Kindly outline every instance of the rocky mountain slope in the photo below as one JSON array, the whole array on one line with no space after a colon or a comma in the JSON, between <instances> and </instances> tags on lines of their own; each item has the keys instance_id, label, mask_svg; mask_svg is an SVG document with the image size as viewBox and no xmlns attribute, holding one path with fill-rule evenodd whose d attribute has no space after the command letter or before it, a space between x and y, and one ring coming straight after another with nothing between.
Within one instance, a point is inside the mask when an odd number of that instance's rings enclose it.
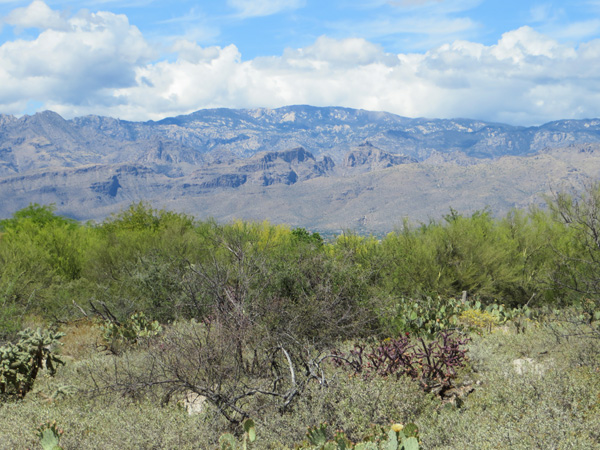
<instances>
[{"instance_id":1,"label":"rocky mountain slope","mask_svg":"<svg viewBox=\"0 0 600 450\"><path fill-rule=\"evenodd\" d=\"M387 113L330 107L292 106L278 109L234 110L225 109L207 110L154 122L129 122L104 117L90 116L67 120L49 111L19 118L0 115L0 217L6 217L31 202L56 205L58 212L83 220L99 220L135 201L146 200L154 205L187 212L201 218L210 216L223 220L238 218L276 221L323 230L357 229L363 231L386 232L407 217L417 221L440 217L451 207L466 212L490 206L496 213L541 202L541 195L562 185L577 185L600 174L600 120L562 121L527 128L469 120L410 119Z\"/></svg>"}]
</instances>

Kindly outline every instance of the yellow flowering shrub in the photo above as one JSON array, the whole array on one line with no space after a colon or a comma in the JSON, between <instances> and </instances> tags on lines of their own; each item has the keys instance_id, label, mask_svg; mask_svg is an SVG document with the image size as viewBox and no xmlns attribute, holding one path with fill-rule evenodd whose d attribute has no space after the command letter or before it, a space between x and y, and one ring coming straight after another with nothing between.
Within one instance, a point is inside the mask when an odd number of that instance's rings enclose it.
<instances>
[{"instance_id":1,"label":"yellow flowering shrub","mask_svg":"<svg viewBox=\"0 0 600 450\"><path fill-rule=\"evenodd\" d=\"M494 315L489 312L476 309L467 309L460 314L459 318L460 322L469 328L477 330L484 330L491 331L492 327L496 326L500 323L498 317Z\"/></svg>"}]
</instances>

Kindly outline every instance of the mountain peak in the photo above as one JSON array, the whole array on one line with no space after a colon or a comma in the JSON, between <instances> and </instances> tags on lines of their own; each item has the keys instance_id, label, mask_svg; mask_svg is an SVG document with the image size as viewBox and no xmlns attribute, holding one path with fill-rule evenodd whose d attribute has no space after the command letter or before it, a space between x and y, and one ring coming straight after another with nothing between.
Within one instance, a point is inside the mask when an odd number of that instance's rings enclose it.
<instances>
[{"instance_id":1,"label":"mountain peak","mask_svg":"<svg viewBox=\"0 0 600 450\"><path fill-rule=\"evenodd\" d=\"M30 116L24 116L24 117L32 119L40 119L46 121L62 122L66 122L66 121L62 116L55 112L50 110L46 110L44 111L35 113L34 115Z\"/></svg>"},{"instance_id":2,"label":"mountain peak","mask_svg":"<svg viewBox=\"0 0 600 450\"><path fill-rule=\"evenodd\" d=\"M431 208L427 202L409 199L407 188L418 198L420 190L436 196L441 185L450 195L462 189L460 196L469 207L482 207L486 204L515 206L541 192L548 177L535 177L527 167L537 165L541 174L556 173L556 178L577 182L583 175L598 178L600 171L595 172L600 134L600 120L560 121L538 127L522 127L465 119L411 119L384 112L337 107L295 105L274 109L211 109L154 122L130 122L96 115L66 120L52 110L25 117L0 116L0 197L0 217L5 217L33 202L58 204L57 213L67 213L82 219L97 219L124 206L133 199L146 199L161 207L166 204L202 217L213 216L226 220L252 210L253 218L268 218L293 224L300 220L323 220L329 228L353 223L354 214L385 214L402 199L403 205L393 210L401 214L412 214L413 208ZM490 166L498 168L498 183L473 181L474 174L485 174ZM516 179L513 173L520 171L530 178ZM541 154L542 149L559 149ZM295 200L304 195L304 203ZM133 166L137 170L121 170Z\"/></svg>"}]
</instances>

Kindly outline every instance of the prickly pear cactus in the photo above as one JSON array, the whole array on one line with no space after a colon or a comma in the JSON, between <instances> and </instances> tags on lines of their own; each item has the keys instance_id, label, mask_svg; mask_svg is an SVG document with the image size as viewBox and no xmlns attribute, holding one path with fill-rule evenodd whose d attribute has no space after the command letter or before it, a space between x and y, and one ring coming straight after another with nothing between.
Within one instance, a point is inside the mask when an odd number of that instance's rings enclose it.
<instances>
[{"instance_id":1,"label":"prickly pear cactus","mask_svg":"<svg viewBox=\"0 0 600 450\"><path fill-rule=\"evenodd\" d=\"M327 441L327 423L323 423L318 426L313 427L309 428L307 434L307 438L310 444L318 448L323 447Z\"/></svg>"},{"instance_id":2,"label":"prickly pear cactus","mask_svg":"<svg viewBox=\"0 0 600 450\"><path fill-rule=\"evenodd\" d=\"M379 448L376 443L370 442L365 442L361 443L357 443L354 447L354 450L379 450Z\"/></svg>"},{"instance_id":3,"label":"prickly pear cactus","mask_svg":"<svg viewBox=\"0 0 600 450\"><path fill-rule=\"evenodd\" d=\"M256 437L255 425L253 419L246 419L242 424L244 431L244 435L241 443L239 443L231 433L226 433L222 435L219 439L219 450L247 450L249 444L255 441Z\"/></svg>"},{"instance_id":4,"label":"prickly pear cactus","mask_svg":"<svg viewBox=\"0 0 600 450\"><path fill-rule=\"evenodd\" d=\"M22 398L31 390L39 371L45 368L52 377L56 373L57 365L65 364L59 357L52 353L53 348L65 334L60 332L46 331L39 328L35 330L28 329L21 331L18 335L20 339L16 344L10 343L0 348L0 396L16 396Z\"/></svg>"},{"instance_id":5,"label":"prickly pear cactus","mask_svg":"<svg viewBox=\"0 0 600 450\"><path fill-rule=\"evenodd\" d=\"M62 450L62 447L60 447L59 443L63 433L63 430L58 428L56 421L49 421L45 423L40 425L37 430L41 445L44 450Z\"/></svg>"},{"instance_id":6,"label":"prickly pear cactus","mask_svg":"<svg viewBox=\"0 0 600 450\"><path fill-rule=\"evenodd\" d=\"M219 439L219 450L236 450L238 444L235 438L232 434L228 433L221 435Z\"/></svg>"},{"instance_id":7,"label":"prickly pear cactus","mask_svg":"<svg viewBox=\"0 0 600 450\"><path fill-rule=\"evenodd\" d=\"M300 450L419 450L418 430L415 424L408 424L404 426L400 424L395 424L388 430L382 427L376 426L373 434L366 438L363 442L352 443L341 430L337 432L332 440L327 440L327 424L325 423L308 429L306 440L293 448ZM222 435L219 440L219 450L247 450L247 445L255 441L256 435L254 422L250 419L243 422L244 434L242 441L238 442L232 434L228 433Z\"/></svg>"},{"instance_id":8,"label":"prickly pear cactus","mask_svg":"<svg viewBox=\"0 0 600 450\"><path fill-rule=\"evenodd\" d=\"M245 432L243 439L243 450L246 450L247 446L247 443L251 443L255 441L256 437L255 425L253 420L248 418L243 423L243 427Z\"/></svg>"},{"instance_id":9,"label":"prickly pear cactus","mask_svg":"<svg viewBox=\"0 0 600 450\"><path fill-rule=\"evenodd\" d=\"M333 440L327 440L327 424L323 424L308 429L307 439L302 446L295 448L303 450L419 450L418 430L415 424L408 424L404 426L400 424L395 424L388 430L381 427L375 427L371 435L367 437L364 441L354 444L349 441L342 432L338 432Z\"/></svg>"},{"instance_id":10,"label":"prickly pear cactus","mask_svg":"<svg viewBox=\"0 0 600 450\"><path fill-rule=\"evenodd\" d=\"M399 449L406 450L419 450L418 427L413 423L409 423L398 432Z\"/></svg>"},{"instance_id":11,"label":"prickly pear cactus","mask_svg":"<svg viewBox=\"0 0 600 450\"><path fill-rule=\"evenodd\" d=\"M152 321L148 320L142 312L132 314L124 323L118 324L107 320L101 327L104 339L108 347L113 353L118 353L119 346L130 344L135 344L144 338L155 336L162 332L162 327L156 320Z\"/></svg>"}]
</instances>

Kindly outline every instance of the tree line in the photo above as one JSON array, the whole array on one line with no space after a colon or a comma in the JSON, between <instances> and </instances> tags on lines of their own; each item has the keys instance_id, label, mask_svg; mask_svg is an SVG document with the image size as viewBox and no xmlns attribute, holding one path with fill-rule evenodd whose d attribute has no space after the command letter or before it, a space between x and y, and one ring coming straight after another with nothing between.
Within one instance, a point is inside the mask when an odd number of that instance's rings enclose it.
<instances>
[{"instance_id":1,"label":"tree line","mask_svg":"<svg viewBox=\"0 0 600 450\"><path fill-rule=\"evenodd\" d=\"M283 225L240 221L224 224L211 220L200 221L181 213L154 209L141 201L99 223L80 223L54 213L53 207L33 204L0 223L0 327L6 337L18 331L29 316L48 321L67 321L85 314L109 315L121 322L137 311L162 323L183 319L205 320L216 312L239 308L266 319L270 326L284 325L306 336L328 334L333 338L370 333L388 333L394 318L389 315L400 299L457 298L464 292L485 304L496 303L514 307L533 304L559 306L592 300L595 308L600 281L600 186L591 184L583 194L558 193L548 201L548 208L534 208L527 211L514 210L497 219L488 209L466 216L452 210L440 220L418 225L406 222L382 238L345 232L325 242L319 234Z\"/></svg>"}]
</instances>

